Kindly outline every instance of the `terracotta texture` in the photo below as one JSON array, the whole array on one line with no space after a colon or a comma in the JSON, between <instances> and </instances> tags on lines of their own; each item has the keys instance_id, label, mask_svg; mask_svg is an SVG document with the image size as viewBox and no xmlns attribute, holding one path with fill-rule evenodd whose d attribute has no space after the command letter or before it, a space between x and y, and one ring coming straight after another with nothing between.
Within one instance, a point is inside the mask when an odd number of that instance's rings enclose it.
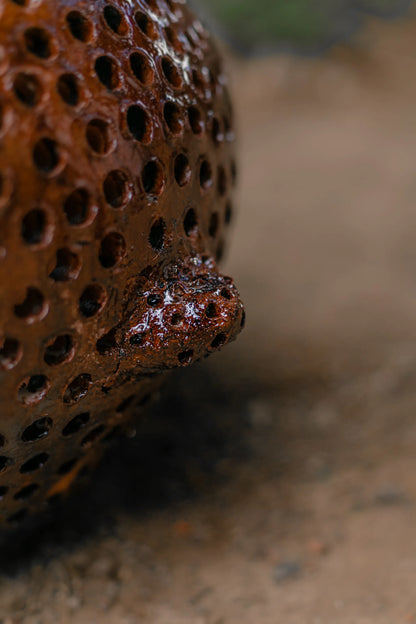
<instances>
[{"instance_id":1,"label":"terracotta texture","mask_svg":"<svg viewBox=\"0 0 416 624\"><path fill-rule=\"evenodd\" d=\"M75 479L97 460L107 440L120 431L159 385L162 371L185 366L215 351L237 336L244 322L243 307L231 279L220 275L216 263L220 260L232 214L232 190L236 176L232 109L221 61L205 29L180 0L94 0L0 0L0 270L0 521L12 525L66 491Z\"/></svg>"}]
</instances>

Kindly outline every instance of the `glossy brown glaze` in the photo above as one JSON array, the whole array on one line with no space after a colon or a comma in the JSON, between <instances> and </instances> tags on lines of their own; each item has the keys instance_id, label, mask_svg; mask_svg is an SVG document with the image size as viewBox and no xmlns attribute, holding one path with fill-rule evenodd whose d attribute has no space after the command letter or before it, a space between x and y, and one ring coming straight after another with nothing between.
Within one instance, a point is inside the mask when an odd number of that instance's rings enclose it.
<instances>
[{"instance_id":1,"label":"glossy brown glaze","mask_svg":"<svg viewBox=\"0 0 416 624\"><path fill-rule=\"evenodd\" d=\"M67 490L74 480L100 455L104 443L120 431L159 385L162 372L180 366L185 366L217 350L236 337L244 321L242 304L230 278L219 275L216 262L221 258L232 212L231 201L235 175L232 110L221 62L208 34L181 0L0 0L0 483L0 520L11 525Z\"/></svg>"}]
</instances>

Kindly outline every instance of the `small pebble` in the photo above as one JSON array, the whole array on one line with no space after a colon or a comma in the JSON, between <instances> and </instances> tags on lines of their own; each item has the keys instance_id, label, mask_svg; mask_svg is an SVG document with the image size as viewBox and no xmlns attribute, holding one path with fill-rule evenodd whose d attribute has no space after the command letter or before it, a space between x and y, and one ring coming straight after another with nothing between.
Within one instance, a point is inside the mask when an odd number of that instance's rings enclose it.
<instances>
[{"instance_id":1,"label":"small pebble","mask_svg":"<svg viewBox=\"0 0 416 624\"><path fill-rule=\"evenodd\" d=\"M286 561L278 564L274 567L273 577L276 583L280 583L298 577L301 571L300 563L296 561Z\"/></svg>"},{"instance_id":2,"label":"small pebble","mask_svg":"<svg viewBox=\"0 0 416 624\"><path fill-rule=\"evenodd\" d=\"M406 494L400 488L393 486L389 487L386 487L378 491L375 496L375 504L379 505L390 506L405 504L408 500Z\"/></svg>"},{"instance_id":3,"label":"small pebble","mask_svg":"<svg viewBox=\"0 0 416 624\"><path fill-rule=\"evenodd\" d=\"M312 554L318 556L322 556L328 553L329 549L327 544L326 544L322 541L318 539L313 539L308 542L307 546L307 550Z\"/></svg>"}]
</instances>

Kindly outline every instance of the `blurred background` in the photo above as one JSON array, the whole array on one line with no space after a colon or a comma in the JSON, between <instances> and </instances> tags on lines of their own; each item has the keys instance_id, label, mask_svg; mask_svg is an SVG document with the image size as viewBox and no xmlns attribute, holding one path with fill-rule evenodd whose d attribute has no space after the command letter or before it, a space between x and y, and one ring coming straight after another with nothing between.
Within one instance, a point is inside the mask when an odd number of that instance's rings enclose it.
<instances>
[{"instance_id":1,"label":"blurred background","mask_svg":"<svg viewBox=\"0 0 416 624\"><path fill-rule=\"evenodd\" d=\"M228 64L234 96L239 140L239 194L234 203L234 229L225 269L235 279L247 308L247 328L237 342L202 364L172 376L159 401L153 405L135 440L121 441L106 458L89 488L34 533L7 541L0 558L0 621L4 624L324 624L395 624L416 622L416 114L416 12L414 2L395 0L193 0L195 8L218 34Z\"/></svg>"},{"instance_id":2,"label":"blurred background","mask_svg":"<svg viewBox=\"0 0 416 624\"><path fill-rule=\"evenodd\" d=\"M248 54L288 49L308 53L319 53L332 44L349 36L362 25L365 15L371 14L389 18L396 17L409 9L412 0L225 0L190 0L199 13L224 37L228 38L239 51Z\"/></svg>"}]
</instances>

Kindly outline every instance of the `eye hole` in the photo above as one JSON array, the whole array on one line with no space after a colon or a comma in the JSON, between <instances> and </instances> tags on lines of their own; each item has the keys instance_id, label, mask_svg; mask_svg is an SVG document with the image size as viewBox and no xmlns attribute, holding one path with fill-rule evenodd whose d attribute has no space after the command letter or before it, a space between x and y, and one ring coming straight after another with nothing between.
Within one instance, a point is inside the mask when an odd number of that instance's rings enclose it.
<instances>
[{"instance_id":1,"label":"eye hole","mask_svg":"<svg viewBox=\"0 0 416 624\"><path fill-rule=\"evenodd\" d=\"M27 50L36 56L42 59L47 59L52 55L51 40L48 32L42 29L43 28L34 27L26 30L24 34L24 37Z\"/></svg>"},{"instance_id":2,"label":"eye hole","mask_svg":"<svg viewBox=\"0 0 416 624\"><path fill-rule=\"evenodd\" d=\"M127 28L122 15L118 9L112 5L109 4L105 6L103 13L105 21L110 29L115 33L122 36L126 34Z\"/></svg>"},{"instance_id":3,"label":"eye hole","mask_svg":"<svg viewBox=\"0 0 416 624\"><path fill-rule=\"evenodd\" d=\"M80 41L85 42L89 40L91 36L92 32L92 26L87 18L77 11L72 11L67 15L66 20L70 31L73 37Z\"/></svg>"},{"instance_id":4,"label":"eye hole","mask_svg":"<svg viewBox=\"0 0 416 624\"><path fill-rule=\"evenodd\" d=\"M149 238L149 242L152 248L156 251L161 251L163 248L165 243L165 239L166 225L163 219L160 219L154 223L150 231Z\"/></svg>"}]
</instances>

